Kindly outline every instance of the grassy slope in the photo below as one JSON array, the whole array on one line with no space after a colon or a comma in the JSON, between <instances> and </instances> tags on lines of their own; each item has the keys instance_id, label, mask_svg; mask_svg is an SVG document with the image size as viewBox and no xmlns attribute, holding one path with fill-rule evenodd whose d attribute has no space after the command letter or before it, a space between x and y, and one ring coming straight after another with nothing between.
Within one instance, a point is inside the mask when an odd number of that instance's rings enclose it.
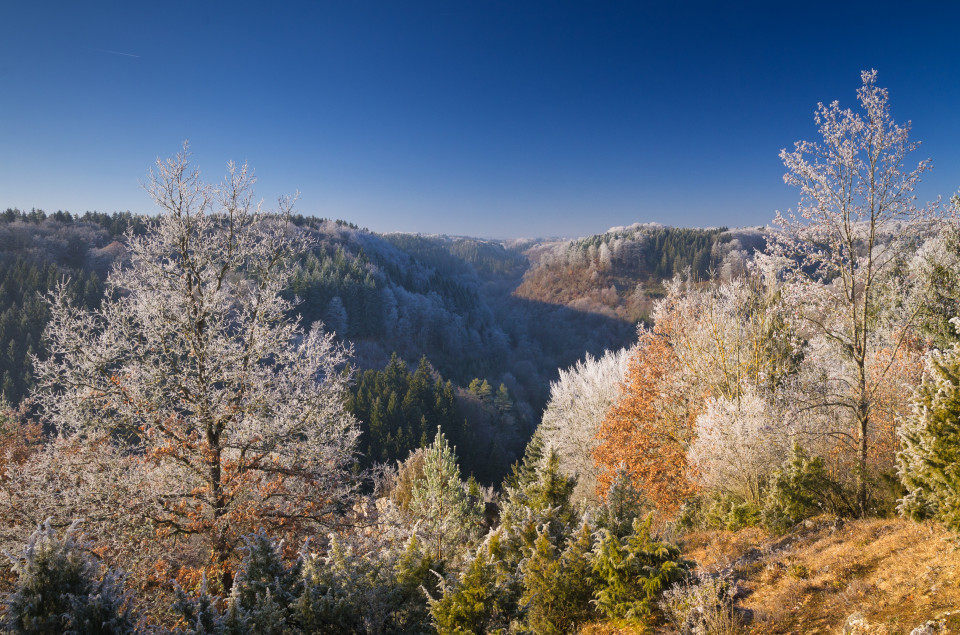
<instances>
[{"instance_id":1,"label":"grassy slope","mask_svg":"<svg viewBox=\"0 0 960 635\"><path fill-rule=\"evenodd\" d=\"M694 560L707 572L732 572L740 587L738 606L750 617L744 633L770 635L805 635L850 633L854 635L905 635L929 621L942 620L940 633L960 633L960 543L957 538L931 522L920 524L898 519L873 519L839 522L831 518L818 518L784 535L774 535L755 527L736 532L718 531L691 533L681 541L685 556ZM664 635L676 633L671 627L661 625L649 630L599 622L582 627L579 635ZM853 630L843 630L849 616L860 612L865 625Z\"/></svg>"},{"instance_id":2,"label":"grassy slope","mask_svg":"<svg viewBox=\"0 0 960 635\"><path fill-rule=\"evenodd\" d=\"M960 632L960 553L956 537L932 523L917 524L906 520L872 519L840 523L824 518L809 522L784 536L771 536L756 528L735 532L704 532L685 537L684 553L709 571L732 569L743 589L739 605L753 615L747 632L778 634L839 633L850 615L859 611L870 625L866 632L881 634L907 633L929 620L946 618L947 632Z\"/></svg>"}]
</instances>

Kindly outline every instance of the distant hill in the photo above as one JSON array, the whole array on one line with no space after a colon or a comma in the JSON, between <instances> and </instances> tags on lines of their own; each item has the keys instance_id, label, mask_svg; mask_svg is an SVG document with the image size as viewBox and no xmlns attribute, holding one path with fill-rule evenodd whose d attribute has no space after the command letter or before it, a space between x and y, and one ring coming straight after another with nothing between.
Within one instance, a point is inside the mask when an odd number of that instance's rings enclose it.
<instances>
[{"instance_id":1,"label":"distant hill","mask_svg":"<svg viewBox=\"0 0 960 635\"><path fill-rule=\"evenodd\" d=\"M531 245L524 252L532 263L515 292L517 296L635 322L646 319L655 300L662 295L662 282L675 276L689 274L696 279L706 279L713 276L729 277L742 268L752 252L765 246L764 231L759 229L691 229L639 223L630 226L613 228L605 233L569 241Z\"/></svg>"}]
</instances>

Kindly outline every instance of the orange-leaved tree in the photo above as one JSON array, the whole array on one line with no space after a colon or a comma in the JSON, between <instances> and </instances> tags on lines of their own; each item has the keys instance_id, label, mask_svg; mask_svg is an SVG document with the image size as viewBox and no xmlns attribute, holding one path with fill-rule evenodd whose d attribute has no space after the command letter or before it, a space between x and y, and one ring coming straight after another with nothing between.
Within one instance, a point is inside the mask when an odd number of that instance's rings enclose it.
<instances>
[{"instance_id":1,"label":"orange-leaved tree","mask_svg":"<svg viewBox=\"0 0 960 635\"><path fill-rule=\"evenodd\" d=\"M640 336L637 350L631 363L620 401L610 409L600 427L594 459L600 471L598 493L603 497L615 478L617 470L622 466L634 484L641 489L662 515L669 517L676 513L682 503L694 490L686 458L687 450L692 440L697 406L682 382L681 368L667 336L657 332L647 332Z\"/></svg>"}]
</instances>

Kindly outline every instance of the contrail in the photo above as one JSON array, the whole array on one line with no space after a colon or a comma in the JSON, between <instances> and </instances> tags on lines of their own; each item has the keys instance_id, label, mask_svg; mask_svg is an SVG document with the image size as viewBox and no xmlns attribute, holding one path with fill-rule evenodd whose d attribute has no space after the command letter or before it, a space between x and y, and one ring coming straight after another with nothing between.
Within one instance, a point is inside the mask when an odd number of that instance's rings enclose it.
<instances>
[{"instance_id":1,"label":"contrail","mask_svg":"<svg viewBox=\"0 0 960 635\"><path fill-rule=\"evenodd\" d=\"M140 58L141 56L139 55L128 53L110 50L102 49L93 49L96 51L104 53L109 54L124 56L135 58Z\"/></svg>"}]
</instances>

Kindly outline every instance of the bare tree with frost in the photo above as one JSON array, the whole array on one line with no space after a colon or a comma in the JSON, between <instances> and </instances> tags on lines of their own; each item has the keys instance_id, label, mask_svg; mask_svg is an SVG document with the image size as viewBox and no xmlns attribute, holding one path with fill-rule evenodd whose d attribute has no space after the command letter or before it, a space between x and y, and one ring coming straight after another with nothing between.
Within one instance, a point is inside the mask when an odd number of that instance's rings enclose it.
<instances>
[{"instance_id":1,"label":"bare tree with frost","mask_svg":"<svg viewBox=\"0 0 960 635\"><path fill-rule=\"evenodd\" d=\"M708 400L704 411L697 417L695 439L688 451L688 461L699 484L709 490L729 495L759 504L767 478L783 462L789 451L789 432L777 421L769 403L749 389L735 399L723 396Z\"/></svg>"},{"instance_id":2,"label":"bare tree with frost","mask_svg":"<svg viewBox=\"0 0 960 635\"><path fill-rule=\"evenodd\" d=\"M903 277L896 274L916 240L921 224L940 217L934 208L918 208L913 191L930 164L927 159L910 166L907 159L919 144L908 140L909 124L900 126L891 118L887 90L876 86L876 71L864 71L858 94L861 110L842 109L837 102L818 106L816 119L823 142L797 142L794 150L779 153L787 169L785 183L799 187L802 196L795 212L776 216L781 231L776 233L772 257L779 259L786 282L785 297L812 344L832 354L831 381L809 406L834 408L844 413L845 424L832 431L846 441L855 458L859 512L866 513L868 495L866 473L874 420L875 396L887 379L884 361L874 365L880 347L889 350L886 359L896 359L897 353L910 339L918 307L897 307L891 312L882 300L903 298Z\"/></svg>"},{"instance_id":3,"label":"bare tree with frost","mask_svg":"<svg viewBox=\"0 0 960 635\"><path fill-rule=\"evenodd\" d=\"M294 303L283 294L294 271L292 258L309 245L287 220L293 203L282 197L278 212L266 212L253 202L254 177L245 166L229 165L228 175L218 187L205 183L189 163L186 148L176 158L158 162L145 187L162 212L151 232L142 237L127 235L128 260L114 267L107 281L107 296L96 312L72 306L62 288L51 295L51 318L46 334L50 359L37 361L39 405L61 435L93 436L107 434L126 455L138 457L151 468L151 477L130 506L162 536L198 537L211 558L207 567L225 590L231 583L230 573L242 535L260 526L279 531L333 520L353 493L349 469L358 432L354 418L343 409L348 379L342 368L350 353L317 326L306 331L290 314Z\"/></svg>"}]
</instances>

